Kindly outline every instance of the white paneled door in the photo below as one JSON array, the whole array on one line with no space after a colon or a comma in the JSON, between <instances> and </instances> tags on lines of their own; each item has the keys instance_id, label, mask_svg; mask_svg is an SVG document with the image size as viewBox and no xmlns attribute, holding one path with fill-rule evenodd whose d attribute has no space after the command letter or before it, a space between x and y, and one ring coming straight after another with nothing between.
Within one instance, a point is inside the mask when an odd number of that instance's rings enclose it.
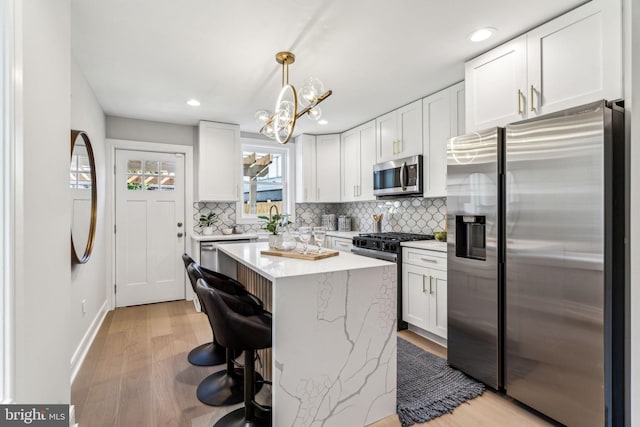
<instances>
[{"instance_id":1,"label":"white paneled door","mask_svg":"<svg viewBox=\"0 0 640 427\"><path fill-rule=\"evenodd\" d=\"M116 307L126 306L181 299L185 297L185 277L181 256L185 249L186 234L184 216L185 209L184 156L180 154L124 150L116 150L115 190L116 204Z\"/></svg>"}]
</instances>

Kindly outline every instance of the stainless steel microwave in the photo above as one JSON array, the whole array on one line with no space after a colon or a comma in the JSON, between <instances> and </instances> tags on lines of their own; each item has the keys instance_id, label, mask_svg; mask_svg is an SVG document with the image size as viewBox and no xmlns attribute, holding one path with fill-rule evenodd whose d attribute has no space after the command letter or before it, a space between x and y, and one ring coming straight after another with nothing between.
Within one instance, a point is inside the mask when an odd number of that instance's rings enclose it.
<instances>
[{"instance_id":1,"label":"stainless steel microwave","mask_svg":"<svg viewBox=\"0 0 640 427\"><path fill-rule=\"evenodd\" d=\"M374 188L373 194L378 198L410 196L422 196L423 192L423 181L422 177L423 163L423 155L418 155L377 164L373 166L373 178Z\"/></svg>"}]
</instances>

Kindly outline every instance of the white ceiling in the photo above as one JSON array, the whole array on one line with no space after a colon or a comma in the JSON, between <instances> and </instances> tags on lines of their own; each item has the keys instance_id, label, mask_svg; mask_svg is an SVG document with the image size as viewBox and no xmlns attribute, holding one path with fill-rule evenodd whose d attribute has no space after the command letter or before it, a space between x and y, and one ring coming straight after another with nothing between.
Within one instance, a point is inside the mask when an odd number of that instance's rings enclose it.
<instances>
[{"instance_id":1,"label":"white ceiling","mask_svg":"<svg viewBox=\"0 0 640 427\"><path fill-rule=\"evenodd\" d=\"M580 4L585 0L320 0L313 1L287 0L252 1L241 0L72 0L72 54L92 87L105 113L109 115L189 125L205 120L240 124L242 132L258 132L253 113L260 108L272 110L281 84L281 69L274 57L277 51L290 50L296 55L296 62L290 66L290 82L299 88L308 76L318 76L333 93L321 106L328 125L322 126L302 117L295 132L324 133L340 132L464 79L463 62ZM498 29L496 35L484 43L472 43L465 38L473 30L486 26ZM202 105L196 108L185 105L188 98L197 98Z\"/></svg>"}]
</instances>

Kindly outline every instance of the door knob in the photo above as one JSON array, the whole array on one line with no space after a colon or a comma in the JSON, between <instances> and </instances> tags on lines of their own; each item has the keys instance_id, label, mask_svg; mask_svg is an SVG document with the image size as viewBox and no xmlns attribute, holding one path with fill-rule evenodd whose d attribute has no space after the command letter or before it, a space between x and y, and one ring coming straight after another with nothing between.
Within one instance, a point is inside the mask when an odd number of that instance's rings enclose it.
<instances>
[{"instance_id":1,"label":"door knob","mask_svg":"<svg viewBox=\"0 0 640 427\"><path fill-rule=\"evenodd\" d=\"M182 227L183 225L183 223L182 222L178 222L177 225L178 227Z\"/></svg>"},{"instance_id":2,"label":"door knob","mask_svg":"<svg viewBox=\"0 0 640 427\"><path fill-rule=\"evenodd\" d=\"M181 232L177 233L177 237L181 238L182 236L183 238L183 234L184 233Z\"/></svg>"}]
</instances>

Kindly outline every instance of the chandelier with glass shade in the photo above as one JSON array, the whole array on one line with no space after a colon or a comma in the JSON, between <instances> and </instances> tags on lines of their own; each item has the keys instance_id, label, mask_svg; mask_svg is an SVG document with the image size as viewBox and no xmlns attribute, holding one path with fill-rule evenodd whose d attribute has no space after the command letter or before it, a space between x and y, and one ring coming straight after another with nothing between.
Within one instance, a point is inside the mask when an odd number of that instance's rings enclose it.
<instances>
[{"instance_id":1,"label":"chandelier with glass shade","mask_svg":"<svg viewBox=\"0 0 640 427\"><path fill-rule=\"evenodd\" d=\"M321 116L321 111L318 104L331 95L331 89L325 92L323 83L317 78L311 77L306 80L298 93L294 86L289 84L289 73L288 66L296 61L293 53L284 51L276 54L276 61L282 65L282 88L277 99L274 111L260 110L255 113L256 119L261 126L260 133L275 140L281 144L286 144L292 137L297 119L305 115L316 122Z\"/></svg>"}]
</instances>

